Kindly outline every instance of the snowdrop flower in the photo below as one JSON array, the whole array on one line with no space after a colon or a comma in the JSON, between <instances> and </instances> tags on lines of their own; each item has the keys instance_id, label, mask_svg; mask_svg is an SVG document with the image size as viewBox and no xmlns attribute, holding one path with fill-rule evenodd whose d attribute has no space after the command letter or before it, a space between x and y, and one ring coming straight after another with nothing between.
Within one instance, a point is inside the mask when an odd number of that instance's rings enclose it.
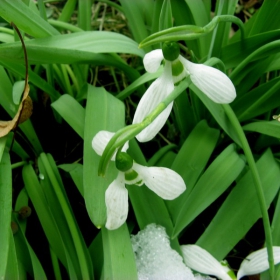
<instances>
[{"instance_id":1,"label":"snowdrop flower","mask_svg":"<svg viewBox=\"0 0 280 280\"><path fill-rule=\"evenodd\" d=\"M181 176L171 169L160 167L148 167L137 164L126 152L128 148L128 141L123 147L121 151L116 153L112 158L115 162L116 167L119 171L116 179L110 184L105 193L105 202L107 210L107 215L106 228L111 230L116 229L122 225L126 221L128 213L128 192L124 185L127 184L140 186L144 184L163 199L172 200L179 196L187 188ZM92 140L92 147L98 155L102 155L103 152L110 139L113 137L114 133L106 131L99 131Z\"/></svg>"},{"instance_id":2,"label":"snowdrop flower","mask_svg":"<svg viewBox=\"0 0 280 280\"><path fill-rule=\"evenodd\" d=\"M226 266L224 266L218 261L209 253L204 249L196 245L182 245L181 248L183 254L183 258L186 265L192 269L201 273L208 275L213 275L223 280L231 280L236 279L236 278L232 271ZM232 274L234 278L233 278L229 275Z\"/></svg>"},{"instance_id":3,"label":"snowdrop flower","mask_svg":"<svg viewBox=\"0 0 280 280\"><path fill-rule=\"evenodd\" d=\"M138 123L142 122L144 118L154 110L158 104L164 100L173 90L176 85L187 76L190 76L191 82L212 100L217 103L222 103L224 104L232 102L236 96L235 88L230 79L222 72L212 67L201 64L196 64L189 61L180 55L179 45L175 42L168 42L163 44L163 49L156 49L146 54L143 61L146 71L152 73L156 72L160 66L162 60L164 63L164 67L163 74L152 83L141 99L139 103L134 116L133 123ZM167 107L154 121L139 134L135 137L141 142L145 142L151 140L159 131L163 126L167 119L171 111L173 105L173 101Z\"/></svg>"},{"instance_id":4,"label":"snowdrop flower","mask_svg":"<svg viewBox=\"0 0 280 280\"><path fill-rule=\"evenodd\" d=\"M213 275L223 280L241 279L244 275L253 275L258 274L265 271L269 269L268 257L266 248L261 249L254 252L250 254L245 258L241 264L236 278L232 271L226 266L223 265L219 262L209 253L204 249L196 245L184 245L180 247L182 248L183 258L187 266L194 270L204 274ZM273 246L274 264L278 264L280 261L280 246Z\"/></svg>"},{"instance_id":5,"label":"snowdrop flower","mask_svg":"<svg viewBox=\"0 0 280 280\"><path fill-rule=\"evenodd\" d=\"M253 275L258 274L265 271L269 269L268 257L267 252L267 248L263 248L261 249L256 251L248 255L243 261L240 266L240 268L237 274L237 279L239 279L246 275ZM278 246L273 246L274 265L279 263L280 261L280 247Z\"/></svg>"}]
</instances>

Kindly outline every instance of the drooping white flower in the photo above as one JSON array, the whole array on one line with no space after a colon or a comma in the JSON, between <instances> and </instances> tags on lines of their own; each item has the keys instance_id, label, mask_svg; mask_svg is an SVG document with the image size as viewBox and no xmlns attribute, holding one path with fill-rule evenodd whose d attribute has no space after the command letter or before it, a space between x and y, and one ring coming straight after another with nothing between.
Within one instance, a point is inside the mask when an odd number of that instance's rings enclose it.
<instances>
[{"instance_id":1,"label":"drooping white flower","mask_svg":"<svg viewBox=\"0 0 280 280\"><path fill-rule=\"evenodd\" d=\"M244 276L249 275L253 275L261 273L269 269L268 256L267 252L267 248L260 249L250 254L245 258L241 264L237 274L237 279L231 270L227 267L218 262L211 254L204 249L196 245L182 245L181 248L183 255L183 259L187 266L194 270L204 274L213 275L223 280L241 279ZM280 246L273 246L274 264L280 263Z\"/></svg>"},{"instance_id":2,"label":"drooping white flower","mask_svg":"<svg viewBox=\"0 0 280 280\"><path fill-rule=\"evenodd\" d=\"M240 266L240 268L237 274L237 279L239 279L246 275L254 275L265 271L269 269L268 256L267 252L267 248L263 248L263 249L258 250L248 255L243 261ZM273 246L273 250L274 264L278 264L280 261L280 247L278 246Z\"/></svg>"},{"instance_id":3,"label":"drooping white flower","mask_svg":"<svg viewBox=\"0 0 280 280\"><path fill-rule=\"evenodd\" d=\"M186 265L192 269L201 273L208 275L213 275L223 280L230 280L235 279L237 278L232 278L228 273L232 272L231 271L227 266L224 266L218 261L208 252L204 249L196 245L182 245L181 248L183 254L183 258Z\"/></svg>"},{"instance_id":4,"label":"drooping white flower","mask_svg":"<svg viewBox=\"0 0 280 280\"><path fill-rule=\"evenodd\" d=\"M236 91L234 86L230 79L222 72L212 67L201 64L196 64L189 61L179 54L179 48L174 50L174 44L178 44L173 42L171 56L165 55L164 51L160 49L154 50L146 54L143 61L146 71L152 73L156 72L163 60L164 62L164 69L163 74L152 83L141 99L139 103L134 116L133 123L141 123L145 117L155 109L157 105L165 99L173 90L175 85L177 84L186 77L189 76L193 84L203 92L212 100L215 102L224 104L232 102L236 96ZM141 142L145 142L151 140L159 131L163 126L167 119L171 111L173 103L172 101L167 107L153 122L135 137Z\"/></svg>"},{"instance_id":5,"label":"drooping white flower","mask_svg":"<svg viewBox=\"0 0 280 280\"><path fill-rule=\"evenodd\" d=\"M116 179L110 184L105 193L105 202L107 210L107 215L106 228L111 229L116 229L122 225L126 221L128 213L128 192L125 186L125 184L142 186L144 184L159 196L164 199L171 200L179 196L187 188L181 176L171 169L160 167L148 167L140 165L133 161L129 155L125 153L128 148L128 143L126 143L121 152L113 156L112 160L116 160L116 166L119 171ZM114 133L106 131L99 131L92 140L92 147L98 155L102 155L105 148ZM125 168L121 167L125 165L129 162L129 168Z\"/></svg>"}]
</instances>

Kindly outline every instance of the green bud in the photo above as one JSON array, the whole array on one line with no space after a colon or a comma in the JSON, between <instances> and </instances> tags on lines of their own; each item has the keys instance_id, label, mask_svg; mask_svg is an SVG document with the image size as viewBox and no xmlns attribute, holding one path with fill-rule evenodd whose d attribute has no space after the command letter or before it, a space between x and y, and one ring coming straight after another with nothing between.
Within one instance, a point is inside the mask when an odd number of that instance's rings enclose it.
<instances>
[{"instance_id":1,"label":"green bud","mask_svg":"<svg viewBox=\"0 0 280 280\"><path fill-rule=\"evenodd\" d=\"M115 162L116 168L120 171L125 172L131 169L133 164L133 159L127 153L123 152L118 152L116 156Z\"/></svg>"},{"instance_id":2,"label":"green bud","mask_svg":"<svg viewBox=\"0 0 280 280\"><path fill-rule=\"evenodd\" d=\"M176 42L164 42L163 45L162 50L164 58L169 61L173 61L177 59L179 57L180 51L179 44Z\"/></svg>"}]
</instances>

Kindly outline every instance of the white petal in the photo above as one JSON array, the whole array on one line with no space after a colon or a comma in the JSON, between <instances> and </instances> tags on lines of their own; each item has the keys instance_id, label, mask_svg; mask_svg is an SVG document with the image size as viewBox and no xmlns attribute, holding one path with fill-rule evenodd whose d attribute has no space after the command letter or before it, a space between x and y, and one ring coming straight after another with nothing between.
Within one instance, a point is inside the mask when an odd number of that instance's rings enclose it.
<instances>
[{"instance_id":1,"label":"white petal","mask_svg":"<svg viewBox=\"0 0 280 280\"><path fill-rule=\"evenodd\" d=\"M92 147L97 154L101 156L103 153L108 143L115 133L107 131L99 131L94 137L92 141ZM125 152L127 150L129 145L127 141L121 150ZM112 160L115 160L115 155L114 153Z\"/></svg>"},{"instance_id":2,"label":"white petal","mask_svg":"<svg viewBox=\"0 0 280 280\"><path fill-rule=\"evenodd\" d=\"M118 228L126 221L128 213L128 192L126 188L125 189L124 177L124 173L120 172L119 173L117 179L114 180L109 186L105 193L105 202L107 209L107 215L106 228L110 230L116 229Z\"/></svg>"},{"instance_id":3,"label":"white petal","mask_svg":"<svg viewBox=\"0 0 280 280\"><path fill-rule=\"evenodd\" d=\"M259 250L252 253L245 258L241 264L240 268L237 274L237 279L239 279L246 275L251 275L258 274L269 269L268 257L267 252L267 248L264 248ZM276 264L280 262L280 247L274 246L273 245L274 264Z\"/></svg>"},{"instance_id":4,"label":"white petal","mask_svg":"<svg viewBox=\"0 0 280 280\"><path fill-rule=\"evenodd\" d=\"M184 64L186 71L190 73L190 77L193 84L197 87L212 100L217 103L227 104L231 102L235 99L236 95L236 91L234 86L229 77L219 70L215 68L202 64L196 64L189 61L180 56L179 57L180 61Z\"/></svg>"},{"instance_id":5,"label":"white petal","mask_svg":"<svg viewBox=\"0 0 280 280\"><path fill-rule=\"evenodd\" d=\"M172 81L171 62L166 62L163 74L159 78L155 80L144 94L139 103L134 116L133 123L139 123L143 121L156 107L162 101L173 91L174 87L173 80ZM140 142L145 142L151 140L158 133L165 123L170 113L173 105L172 101L167 107L152 123L139 133L136 137Z\"/></svg>"},{"instance_id":6,"label":"white petal","mask_svg":"<svg viewBox=\"0 0 280 280\"><path fill-rule=\"evenodd\" d=\"M213 256L204 249L196 245L182 245L181 248L183 254L183 258L186 265L192 269L201 273L208 275L212 275L216 276L220 279L225 280L232 280L232 278L226 273L231 270L229 268L224 266L217 261Z\"/></svg>"},{"instance_id":7,"label":"white petal","mask_svg":"<svg viewBox=\"0 0 280 280\"><path fill-rule=\"evenodd\" d=\"M143 60L144 66L147 72L153 73L157 71L160 65L162 60L164 59L163 54L161 49L157 49L150 52L145 55Z\"/></svg>"},{"instance_id":8,"label":"white petal","mask_svg":"<svg viewBox=\"0 0 280 280\"><path fill-rule=\"evenodd\" d=\"M171 200L177 197L186 190L186 186L181 176L174 171L170 169L161 167L147 167L140 165L136 163L133 163L133 169L138 173L143 180L146 186L153 191L159 196L164 199Z\"/></svg>"}]
</instances>

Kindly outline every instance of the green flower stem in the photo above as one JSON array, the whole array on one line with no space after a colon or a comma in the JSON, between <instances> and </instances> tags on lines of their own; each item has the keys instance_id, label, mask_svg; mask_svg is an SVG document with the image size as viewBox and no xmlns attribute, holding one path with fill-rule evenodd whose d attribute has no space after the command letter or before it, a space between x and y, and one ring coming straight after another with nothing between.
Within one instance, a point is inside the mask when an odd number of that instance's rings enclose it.
<instances>
[{"instance_id":1,"label":"green flower stem","mask_svg":"<svg viewBox=\"0 0 280 280\"><path fill-rule=\"evenodd\" d=\"M90 279L90 274L88 270L87 264L87 260L83 251L83 247L78 230L72 215L71 211L59 184L53 171L50 163L48 159L46 154L42 153L40 156L41 159L46 171L55 192L64 214L68 225L69 225L69 229L72 235L74 245L76 250L80 265L80 267L83 279Z\"/></svg>"},{"instance_id":2,"label":"green flower stem","mask_svg":"<svg viewBox=\"0 0 280 280\"><path fill-rule=\"evenodd\" d=\"M269 267L270 279L275 279L273 278L274 272L274 265L272 236L271 231L269 219L267 209L264 195L262 185L257 168L253 155L245 135L243 130L236 116L230 106L224 103L223 107L238 135L249 166L252 173L253 179L257 194L262 214L264 228L266 241L267 251L268 255Z\"/></svg>"},{"instance_id":3,"label":"green flower stem","mask_svg":"<svg viewBox=\"0 0 280 280\"><path fill-rule=\"evenodd\" d=\"M22 162L18 162L11 165L11 169L14 169L22 166L26 164L28 162L24 161L20 161Z\"/></svg>"},{"instance_id":4,"label":"green flower stem","mask_svg":"<svg viewBox=\"0 0 280 280\"><path fill-rule=\"evenodd\" d=\"M189 86L191 82L189 78L185 78L178 86L176 86L172 93L167 96L167 98L162 101L141 123L135 124L130 125L123 128L116 132L114 136L111 138L104 151L101 157L99 164L98 171L98 175L104 177L106 172L107 167L110 161L117 149L121 147L128 141L133 138L138 134L145 128L154 121L157 116L174 100Z\"/></svg>"},{"instance_id":5,"label":"green flower stem","mask_svg":"<svg viewBox=\"0 0 280 280\"><path fill-rule=\"evenodd\" d=\"M205 26L204 27L200 27L192 25L186 25L177 27L173 27L153 34L145 39L139 44L139 48L147 47L151 45L168 41L192 40L204 36L213 31L216 26L217 26L219 22L231 22L237 24L240 29L241 33L241 37L243 40L245 35L243 23L239 18L229 15L221 15L213 18L212 21Z\"/></svg>"}]
</instances>

